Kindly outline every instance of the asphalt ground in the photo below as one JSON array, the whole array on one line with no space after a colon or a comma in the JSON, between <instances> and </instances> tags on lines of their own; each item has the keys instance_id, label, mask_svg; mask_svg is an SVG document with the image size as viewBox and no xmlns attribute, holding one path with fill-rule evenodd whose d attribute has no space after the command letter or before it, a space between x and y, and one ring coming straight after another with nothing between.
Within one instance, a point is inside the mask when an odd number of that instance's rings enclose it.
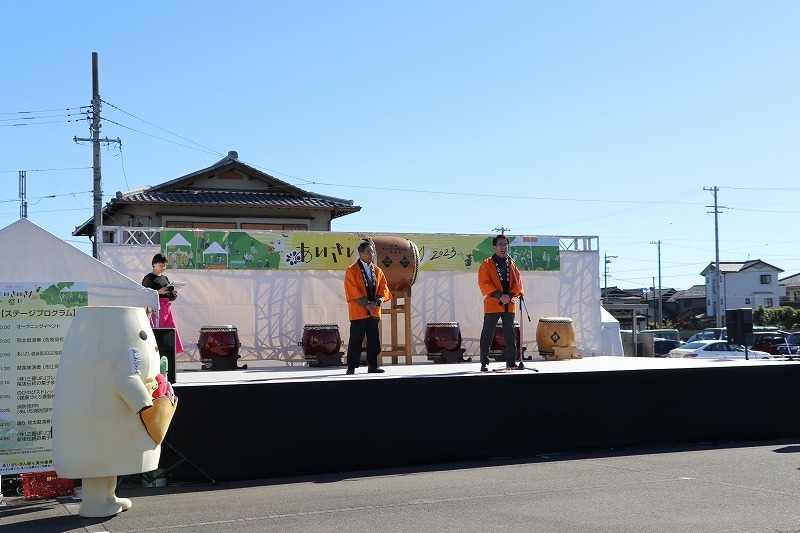
<instances>
[{"instance_id":1,"label":"asphalt ground","mask_svg":"<svg viewBox=\"0 0 800 533\"><path fill-rule=\"evenodd\" d=\"M78 516L80 501L71 497L36 501L6 496L0 511L0 533L131 532L336 532L638 532L800 532L800 438L777 441L737 443L710 443L655 449L604 450L589 454L558 454L534 456L521 461L499 458L487 461L329 475L208 484L168 484L163 487L147 488L136 475L123 478L116 495L133 499L132 509L107 519L87 519Z\"/></svg>"}]
</instances>

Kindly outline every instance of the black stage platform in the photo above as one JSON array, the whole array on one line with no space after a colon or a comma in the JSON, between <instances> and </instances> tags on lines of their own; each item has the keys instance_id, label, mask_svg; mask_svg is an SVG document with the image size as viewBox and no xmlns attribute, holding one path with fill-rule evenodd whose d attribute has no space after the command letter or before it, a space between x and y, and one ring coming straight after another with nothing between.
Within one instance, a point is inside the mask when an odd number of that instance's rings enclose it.
<instances>
[{"instance_id":1,"label":"black stage platform","mask_svg":"<svg viewBox=\"0 0 800 533\"><path fill-rule=\"evenodd\" d=\"M800 435L800 363L776 361L703 362L694 360L615 357L597 357L564 361L528 361L526 366L537 369L481 374L477 363L386 365L386 374L368 374L360 367L355 376L344 376L344 368L283 367L229 371L179 372L175 389L180 401L163 449L161 464L176 480L241 480L407 466L491 458L523 456L613 448L787 438ZM194 465L181 460L172 448L185 456Z\"/></svg>"}]
</instances>

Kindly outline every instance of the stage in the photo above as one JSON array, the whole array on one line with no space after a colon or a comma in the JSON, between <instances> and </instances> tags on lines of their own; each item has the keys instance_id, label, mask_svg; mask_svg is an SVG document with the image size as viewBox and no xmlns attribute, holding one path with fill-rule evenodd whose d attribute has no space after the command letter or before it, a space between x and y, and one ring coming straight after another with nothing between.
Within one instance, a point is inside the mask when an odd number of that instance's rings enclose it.
<instances>
[{"instance_id":1,"label":"stage","mask_svg":"<svg viewBox=\"0 0 800 533\"><path fill-rule=\"evenodd\" d=\"M180 401L163 448L161 464L177 480L241 480L428 464L499 457L515 457L608 448L783 438L800 435L800 398L794 391L800 379L800 362L758 360L721 362L680 359L617 357L591 357L563 361L525 360L526 370L481 373L475 357L472 362L434 364L417 355L412 365L384 365L385 374L368 374L364 366L353 375L345 375L345 367L315 367L272 364L255 368L258 362L244 361L251 369L214 371L178 367L175 389ZM505 364L493 361L489 369L502 368Z\"/></svg>"}]
</instances>

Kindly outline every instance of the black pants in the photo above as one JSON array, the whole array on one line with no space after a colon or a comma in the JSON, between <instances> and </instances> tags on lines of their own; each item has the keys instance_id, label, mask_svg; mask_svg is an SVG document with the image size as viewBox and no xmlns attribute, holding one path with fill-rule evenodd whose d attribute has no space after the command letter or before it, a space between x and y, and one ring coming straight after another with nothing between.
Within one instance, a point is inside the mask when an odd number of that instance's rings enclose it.
<instances>
[{"instance_id":1,"label":"black pants","mask_svg":"<svg viewBox=\"0 0 800 533\"><path fill-rule=\"evenodd\" d=\"M365 335L367 340L367 361L370 368L378 367L378 355L381 350L381 346L379 332L379 327L380 321L375 318L369 317L364 319L352 320L350 324L350 334L347 353L347 361L348 369L355 369L360 365L362 346Z\"/></svg>"},{"instance_id":2,"label":"black pants","mask_svg":"<svg viewBox=\"0 0 800 533\"><path fill-rule=\"evenodd\" d=\"M482 365L489 365L489 352L494 333L498 320L501 319L505 343L505 357L507 366L511 366L516 364L517 352L514 327L514 313L503 312L499 313L485 313L480 340L480 361Z\"/></svg>"}]
</instances>

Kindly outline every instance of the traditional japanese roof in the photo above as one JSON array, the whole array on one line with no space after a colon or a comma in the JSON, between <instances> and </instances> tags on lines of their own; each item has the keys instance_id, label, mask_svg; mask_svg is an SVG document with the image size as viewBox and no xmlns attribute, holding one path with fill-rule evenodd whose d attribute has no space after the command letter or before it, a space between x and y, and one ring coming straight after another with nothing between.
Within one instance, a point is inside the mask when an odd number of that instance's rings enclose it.
<instances>
[{"instance_id":1,"label":"traditional japanese roof","mask_svg":"<svg viewBox=\"0 0 800 533\"><path fill-rule=\"evenodd\" d=\"M784 279L779 279L778 284L782 286L800 286L800 273L782 278Z\"/></svg>"},{"instance_id":2,"label":"traditional japanese roof","mask_svg":"<svg viewBox=\"0 0 800 533\"><path fill-rule=\"evenodd\" d=\"M693 299L706 299L706 289L705 285L695 285L685 290L676 291L667 301L670 302L677 302L678 300Z\"/></svg>"},{"instance_id":3,"label":"traditional japanese roof","mask_svg":"<svg viewBox=\"0 0 800 533\"><path fill-rule=\"evenodd\" d=\"M353 201L309 192L274 177L256 168L239 161L237 152L232 151L224 158L212 166L155 186L148 186L120 193L103 207L103 218L111 217L125 206L134 205L162 205L207 208L258 208L306 211L311 210L323 210L331 213L331 219L360 211L361 207L353 205ZM245 175L251 185L246 189L230 189L208 186L207 181L212 178L231 174ZM77 228L72 235L93 235L94 221L92 217Z\"/></svg>"},{"instance_id":4,"label":"traditional japanese roof","mask_svg":"<svg viewBox=\"0 0 800 533\"><path fill-rule=\"evenodd\" d=\"M720 272L725 273L737 273L753 267L773 269L773 271L782 272L784 271L759 259L742 262L726 262L720 261ZM715 271L715 263L713 261L699 274L705 276L707 273Z\"/></svg>"}]
</instances>

